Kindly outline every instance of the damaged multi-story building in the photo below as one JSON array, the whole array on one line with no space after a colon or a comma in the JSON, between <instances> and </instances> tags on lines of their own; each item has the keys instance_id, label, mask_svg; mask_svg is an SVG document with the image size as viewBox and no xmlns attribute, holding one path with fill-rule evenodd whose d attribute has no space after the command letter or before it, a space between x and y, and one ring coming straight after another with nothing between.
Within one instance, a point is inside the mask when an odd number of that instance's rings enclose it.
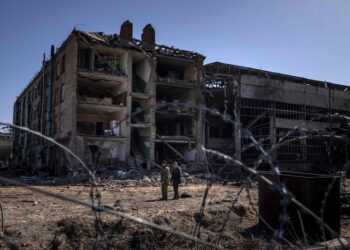
<instances>
[{"instance_id":1,"label":"damaged multi-story building","mask_svg":"<svg viewBox=\"0 0 350 250\"><path fill-rule=\"evenodd\" d=\"M194 108L202 101L203 84L202 71L204 56L197 53L155 44L155 29L149 24L144 27L141 40L133 39L133 24L127 21L122 24L119 34L108 35L101 33L74 30L57 50L51 46L51 54L49 60L44 57L42 68L16 100L14 107L14 123L42 133L53 138L70 149L86 162L91 165L97 162L104 165L115 165L119 162L131 163L140 158L144 166L149 167L150 163L184 157L188 161L202 161L203 157L199 146L203 143L202 111ZM65 174L66 166L72 163L60 149L33 135L16 130L14 134L14 154L25 168L32 173L39 169L46 168L53 175Z\"/></svg>"},{"instance_id":2,"label":"damaged multi-story building","mask_svg":"<svg viewBox=\"0 0 350 250\"><path fill-rule=\"evenodd\" d=\"M349 124L341 116L350 116L350 100L349 87L342 85L256 69L217 62L204 65L206 90L206 105L223 113L239 126L234 126L230 123L210 112L206 112L206 130L205 134L207 147L243 160L247 165L254 164L262 153L244 132L248 131L266 151L278 142L282 136L286 140L294 138L295 140L274 148L271 153L271 160L284 170L292 170L296 171L309 170L329 171L332 164L334 168L347 162L350 155L349 140L340 140L332 136L328 138L317 136L317 133L326 132L331 135L340 135L344 138L348 136ZM288 137L287 132L299 127L303 128ZM315 136L304 136L308 133L315 133ZM225 166L219 161L218 166Z\"/></svg>"},{"instance_id":3,"label":"damaged multi-story building","mask_svg":"<svg viewBox=\"0 0 350 250\"><path fill-rule=\"evenodd\" d=\"M155 29L149 24L144 27L141 40L133 38L133 24L126 20L121 26L119 35L74 30L57 50L52 46L49 60L44 57L42 68L16 100L14 107L14 123L40 132L55 139L70 149L88 164L113 165L123 162L130 166L137 162L148 169L151 163L159 163L163 160L182 159L186 162L201 164L206 159L201 146L223 152L252 165L260 153L243 134L242 129L249 129L261 145L266 149L277 142L286 132L303 123L305 128L340 133L347 126L342 120L326 115L336 113L344 115L350 115L350 96L346 86L217 62L202 66L205 57L198 53L155 44ZM44 167L53 175L64 174L72 161L58 148L31 134L14 130L14 155L23 167L32 173ZM338 147L339 160L348 157L348 144L334 144L319 138L305 138L279 147L272 152L273 161L287 168L292 165L304 168L326 160L328 146ZM214 156L209 159L214 166L225 167L225 163ZM203 106L226 114L223 119L211 112L204 112ZM227 121L227 117L231 118L238 126Z\"/></svg>"}]
</instances>

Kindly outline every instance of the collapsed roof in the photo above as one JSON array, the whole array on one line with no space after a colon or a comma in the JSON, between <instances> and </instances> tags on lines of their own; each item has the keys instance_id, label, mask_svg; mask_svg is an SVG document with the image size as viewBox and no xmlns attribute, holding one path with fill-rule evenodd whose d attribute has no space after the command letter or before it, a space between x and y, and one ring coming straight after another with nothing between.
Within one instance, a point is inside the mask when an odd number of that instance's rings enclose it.
<instances>
[{"instance_id":1,"label":"collapsed roof","mask_svg":"<svg viewBox=\"0 0 350 250\"><path fill-rule=\"evenodd\" d=\"M128 42L130 47L131 48L140 51L149 53L157 55L169 56L183 59L194 60L204 60L204 56L198 53L191 51L183 50L176 48L163 45L154 44L154 50L148 50L150 49L145 50L142 46L142 41L134 38ZM112 47L129 47L122 44L120 35L116 34L106 34L102 32L88 32L77 30L72 30L74 34L82 35L90 42L96 44L101 44Z\"/></svg>"},{"instance_id":2,"label":"collapsed roof","mask_svg":"<svg viewBox=\"0 0 350 250\"><path fill-rule=\"evenodd\" d=\"M263 76L269 79L277 79L285 81L289 81L296 82L302 84L319 87L340 90L340 91L349 92L350 90L349 86L323 81L315 80L302 77L273 72L259 69L230 64L225 63L221 62L215 62L204 65L204 71L207 78L211 78L210 77L219 79L221 77L233 76L237 76L240 74L248 74L252 75Z\"/></svg>"}]
</instances>

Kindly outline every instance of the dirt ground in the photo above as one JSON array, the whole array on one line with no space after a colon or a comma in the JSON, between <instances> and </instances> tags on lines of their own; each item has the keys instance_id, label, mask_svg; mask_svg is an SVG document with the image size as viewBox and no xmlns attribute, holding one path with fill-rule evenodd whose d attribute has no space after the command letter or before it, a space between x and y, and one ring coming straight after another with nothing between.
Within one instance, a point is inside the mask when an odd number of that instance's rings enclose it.
<instances>
[{"instance_id":1,"label":"dirt ground","mask_svg":"<svg viewBox=\"0 0 350 250\"><path fill-rule=\"evenodd\" d=\"M3 235L21 249L184 249L192 247L203 250L203 246L194 246L188 241L133 222L110 215L102 214L103 226L102 224L103 234L97 241L93 212L89 209L69 202L65 202L30 191L21 187L3 186L0 190L0 199L3 209L5 230ZM208 241L217 241L222 227L230 207L230 202L240 187L229 185L213 185L208 195L204 216L201 219L198 215L206 186L205 184L192 184L180 187L180 194L186 192L192 197L163 201L159 200L160 196L160 188L155 186L142 187L138 186L125 187L105 186L100 188L103 204L124 212L193 235L197 220L201 224L199 237ZM271 232L258 226L258 219L247 197L246 192L243 192L229 220L220 242L222 246L231 249L262 249L271 243ZM36 186L42 189L89 202L90 186ZM342 236L349 239L350 235L349 231L350 217L342 217ZM252 202L257 206L257 188L252 187L250 193ZM2 242L0 246L1 249L10 249ZM172 197L172 191L169 186L169 196Z\"/></svg>"}]
</instances>

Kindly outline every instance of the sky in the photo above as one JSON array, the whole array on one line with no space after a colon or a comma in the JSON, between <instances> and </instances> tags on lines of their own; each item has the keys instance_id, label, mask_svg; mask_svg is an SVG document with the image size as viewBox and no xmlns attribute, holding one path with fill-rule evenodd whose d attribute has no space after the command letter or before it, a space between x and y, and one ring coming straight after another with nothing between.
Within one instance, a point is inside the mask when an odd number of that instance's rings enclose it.
<instances>
[{"instance_id":1,"label":"sky","mask_svg":"<svg viewBox=\"0 0 350 250\"><path fill-rule=\"evenodd\" d=\"M119 33L120 25L127 19L134 24L134 38L140 38L144 25L151 23L156 31L156 43L198 52L206 56L205 63L217 61L276 72L347 85L350 83L350 0L295 0L291 1L273 0L166 0L138 1L100 0L96 1L86 0L0 0L0 121L11 122L14 101L41 66L43 54L49 55L51 43L58 47L74 28L87 31L99 31L107 33Z\"/></svg>"}]
</instances>

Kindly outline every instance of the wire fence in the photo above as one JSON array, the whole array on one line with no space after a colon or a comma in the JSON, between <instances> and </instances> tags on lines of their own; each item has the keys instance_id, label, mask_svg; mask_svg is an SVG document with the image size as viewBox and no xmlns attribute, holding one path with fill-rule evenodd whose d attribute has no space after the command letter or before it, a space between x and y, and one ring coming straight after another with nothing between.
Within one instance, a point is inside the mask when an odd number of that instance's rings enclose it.
<instances>
[{"instance_id":1,"label":"wire fence","mask_svg":"<svg viewBox=\"0 0 350 250\"><path fill-rule=\"evenodd\" d=\"M271 232L274 240L268 244L268 248L279 248L284 247L298 249L305 247L307 236L304 235L304 244L300 244L299 240L292 240L286 236L285 227L290 221L288 207L292 204L305 214L311 216L322 232L322 240L326 242L326 232L338 241L340 245L345 247L340 235L325 222L324 213L329 195L339 176L339 171L344 170L348 163L337 172L331 172L332 179L324 193L318 215L302 202L295 198L295 194L291 192L281 178L282 171L273 161L272 153L278 148L286 144L311 138L318 138L335 141L349 142L347 131L342 135L338 135L331 132L305 129L307 121L290 130L268 149L264 148L263 143L255 138L253 132L248 128L244 128L236 116L232 118L226 111L222 112L202 105L195 107L188 103L169 102L143 107L121 119L120 123L143 111L171 106L175 108L180 106L198 110L204 113L208 113L222 120L235 128L241 129L242 137L250 141L249 147L253 147L259 151L259 156L255 163L251 166L232 156L207 148L203 145L200 146L205 154L205 163L202 167L208 176L218 174L211 164L211 155L229 162L228 167L241 169L249 174L242 178L243 185L233 193L229 208L224 216L224 220L219 230L219 236L210 242L201 238L201 220L205 215L208 197L215 182L213 178L208 178L204 194L199 204L199 211L193 233L178 231L166 226L157 224L148 220L113 209L103 204L101 200L103 193L99 188L98 182L94 172L74 153L69 149L51 138L31 129L8 123L0 122L0 125L35 135L57 146L77 161L88 175L90 183L90 203L78 199L37 188L15 180L0 176L0 182L22 187L37 193L55 198L62 201L67 201L91 209L95 219L96 242L95 246L99 246L98 242L104 237L102 214L107 214L119 217L163 232L183 239L192 243L191 248L203 248L226 249L221 243L225 230L234 230L228 226L232 213L245 190L250 205L256 216ZM257 180L265 183L269 186L278 194L280 207L279 222L277 226L270 225L260 214L251 197L251 188ZM267 177L257 169L261 163L267 163L274 178ZM0 237L10 249L20 248L2 232ZM350 117L330 113L327 117L341 119L348 123L350 122ZM1 208L2 225L3 232L3 225L6 221Z\"/></svg>"}]
</instances>

